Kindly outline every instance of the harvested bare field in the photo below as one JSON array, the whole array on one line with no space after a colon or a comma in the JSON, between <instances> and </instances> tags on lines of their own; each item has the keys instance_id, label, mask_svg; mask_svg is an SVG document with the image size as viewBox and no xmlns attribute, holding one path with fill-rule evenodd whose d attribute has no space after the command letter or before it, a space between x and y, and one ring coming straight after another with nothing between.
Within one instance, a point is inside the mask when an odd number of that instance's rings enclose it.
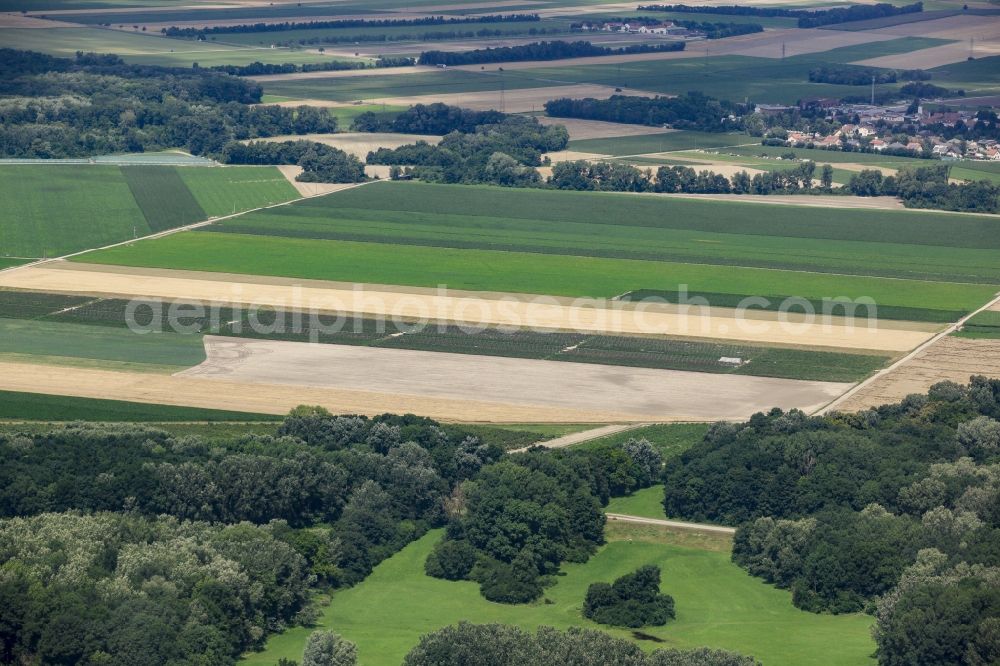
<instances>
[{"instance_id":1,"label":"harvested bare field","mask_svg":"<svg viewBox=\"0 0 1000 666\"><path fill-rule=\"evenodd\" d=\"M856 411L899 401L907 395L914 393L926 393L929 387L935 383L946 380L964 384L974 375L983 375L994 378L1000 378L1000 340L963 338L951 336L945 336L903 363L879 376L837 406L840 411Z\"/></svg>"},{"instance_id":2,"label":"harvested bare field","mask_svg":"<svg viewBox=\"0 0 1000 666\"><path fill-rule=\"evenodd\" d=\"M414 396L375 391L342 390L288 385L251 384L230 381L23 363L0 362L0 386L3 390L119 400L144 403L199 407L281 415L301 404L322 405L334 413L362 414L372 416L383 413L412 413L446 421L528 423L576 423L594 420L605 422L622 422L634 420L630 415L604 411L581 411L564 408L551 408L491 403L477 400Z\"/></svg>"},{"instance_id":3,"label":"harvested bare field","mask_svg":"<svg viewBox=\"0 0 1000 666\"><path fill-rule=\"evenodd\" d=\"M914 68L927 69L964 61L969 57L969 45L968 40L903 54L893 55L859 61L855 64L877 67L894 68ZM995 37L990 41L977 39L975 43L976 58L1000 55L1000 38Z\"/></svg>"},{"instance_id":4,"label":"harvested bare field","mask_svg":"<svg viewBox=\"0 0 1000 666\"><path fill-rule=\"evenodd\" d=\"M507 90L437 94L406 97L391 97L368 100L372 103L405 106L423 103L427 104L438 102L455 105L474 110L501 110L510 113L540 111L549 100L565 97L590 97L604 99L616 94L643 96L651 96L655 94L640 90L624 89L617 91L614 87L588 84L575 84L571 85Z\"/></svg>"},{"instance_id":5,"label":"harvested bare field","mask_svg":"<svg viewBox=\"0 0 1000 666\"><path fill-rule=\"evenodd\" d=\"M337 148L364 160L369 152L383 148L394 148L422 141L432 144L437 144L443 138L439 136L383 133L344 132L346 133L296 135L276 136L259 140L277 142L303 140L311 141Z\"/></svg>"},{"instance_id":6,"label":"harvested bare field","mask_svg":"<svg viewBox=\"0 0 1000 666\"><path fill-rule=\"evenodd\" d=\"M636 420L652 419L687 420L745 419L755 412L775 406L814 411L849 389L849 384L727 375L715 376L703 373L421 351L239 339L205 336L207 361L175 376L249 384L284 385L461 400L474 395L479 402L530 407L624 414Z\"/></svg>"},{"instance_id":7,"label":"harvested bare field","mask_svg":"<svg viewBox=\"0 0 1000 666\"><path fill-rule=\"evenodd\" d=\"M901 202L894 197L881 196L877 197L850 197L830 195L751 195L729 194L657 194L651 196L667 196L671 197L719 199L757 203L793 205L807 207L893 210L905 208ZM713 171L718 169L713 166Z\"/></svg>"},{"instance_id":8,"label":"harvested bare field","mask_svg":"<svg viewBox=\"0 0 1000 666\"><path fill-rule=\"evenodd\" d=\"M538 121L544 125L561 125L565 126L572 140L576 140L600 138L608 138L665 133L676 131L672 129L601 121L570 118L560 118L541 116Z\"/></svg>"},{"instance_id":9,"label":"harvested bare field","mask_svg":"<svg viewBox=\"0 0 1000 666\"><path fill-rule=\"evenodd\" d=\"M75 24L58 21L43 19L28 15L17 13L0 13L0 28L24 28L28 29L57 28L62 27L75 28L80 26Z\"/></svg>"},{"instance_id":10,"label":"harvested bare field","mask_svg":"<svg viewBox=\"0 0 1000 666\"><path fill-rule=\"evenodd\" d=\"M628 302L480 292L468 292L345 283L177 270L117 267L57 261L0 272L0 286L49 292L198 301L223 304L252 304L287 309L363 315L406 321L452 322L466 325L595 332L628 335L656 335L822 348L901 352L911 350L931 337L940 327L910 322L881 322L871 327L836 318L812 322L792 317L780 322L777 313L763 311L737 318L734 309L691 308L667 304L633 304Z\"/></svg>"}]
</instances>

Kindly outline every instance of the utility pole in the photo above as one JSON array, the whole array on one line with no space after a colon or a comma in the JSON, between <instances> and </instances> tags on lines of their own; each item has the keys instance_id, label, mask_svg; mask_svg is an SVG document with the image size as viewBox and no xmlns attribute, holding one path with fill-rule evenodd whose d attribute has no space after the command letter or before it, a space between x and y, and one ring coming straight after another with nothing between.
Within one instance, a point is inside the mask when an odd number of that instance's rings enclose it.
<instances>
[{"instance_id":1,"label":"utility pole","mask_svg":"<svg viewBox=\"0 0 1000 666\"><path fill-rule=\"evenodd\" d=\"M872 76L871 99L871 105L874 106L875 104L875 86L876 76L874 75Z\"/></svg>"},{"instance_id":2,"label":"utility pole","mask_svg":"<svg viewBox=\"0 0 1000 666\"><path fill-rule=\"evenodd\" d=\"M970 37L970 43L969 58L970 60L974 59L974 37Z\"/></svg>"},{"instance_id":3,"label":"utility pole","mask_svg":"<svg viewBox=\"0 0 1000 666\"><path fill-rule=\"evenodd\" d=\"M783 42L781 48L781 60L784 61L786 56L786 44L787 43Z\"/></svg>"}]
</instances>

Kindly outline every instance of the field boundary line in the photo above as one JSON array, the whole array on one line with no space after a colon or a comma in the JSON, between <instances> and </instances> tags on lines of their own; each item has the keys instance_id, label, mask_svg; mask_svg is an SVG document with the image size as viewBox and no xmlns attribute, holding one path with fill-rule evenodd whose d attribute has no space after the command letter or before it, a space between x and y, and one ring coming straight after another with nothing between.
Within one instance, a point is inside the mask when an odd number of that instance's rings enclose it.
<instances>
[{"instance_id":1,"label":"field boundary line","mask_svg":"<svg viewBox=\"0 0 1000 666\"><path fill-rule=\"evenodd\" d=\"M881 370L856 385L823 407L815 411L814 415L824 415L836 410L837 406L843 403L882 377L886 376L959 329L964 324L973 317L983 312L991 310L1000 303L1000 291L995 297L974 311L964 316L918 346L888 367Z\"/></svg>"},{"instance_id":2,"label":"field boundary line","mask_svg":"<svg viewBox=\"0 0 1000 666\"><path fill-rule=\"evenodd\" d=\"M604 513L609 521L634 523L652 525L693 531L707 533L733 535L737 532L735 528L723 526L699 523L661 519L650 518L625 514L611 513Z\"/></svg>"},{"instance_id":3,"label":"field boundary line","mask_svg":"<svg viewBox=\"0 0 1000 666\"><path fill-rule=\"evenodd\" d=\"M150 240L164 237L174 234L199 228L254 212L290 205L301 201L330 195L379 181L373 180L359 183L349 184L345 188L335 191L303 196L295 199L275 204L270 204L223 216L214 217L191 224L154 233L144 236L97 247L74 252L56 257L38 259L29 263L17 265L0 270L0 274L12 272L31 267L37 267L51 262L62 261L89 253L115 248L146 240Z\"/></svg>"}]
</instances>

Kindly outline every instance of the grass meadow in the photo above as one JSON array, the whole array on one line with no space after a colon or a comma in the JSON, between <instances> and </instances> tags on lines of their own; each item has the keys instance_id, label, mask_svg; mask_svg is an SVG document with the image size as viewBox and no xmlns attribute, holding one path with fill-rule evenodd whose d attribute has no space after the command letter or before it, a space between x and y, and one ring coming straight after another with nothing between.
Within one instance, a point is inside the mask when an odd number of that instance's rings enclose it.
<instances>
[{"instance_id":1,"label":"grass meadow","mask_svg":"<svg viewBox=\"0 0 1000 666\"><path fill-rule=\"evenodd\" d=\"M295 199L300 196L292 184L275 167L267 166L236 167L205 169L178 169L181 178L205 214L212 217L221 216Z\"/></svg>"},{"instance_id":2,"label":"grass meadow","mask_svg":"<svg viewBox=\"0 0 1000 666\"><path fill-rule=\"evenodd\" d=\"M718 148L730 146L740 146L758 141L744 134L715 133L691 131L672 132L620 137L575 140L570 142L568 147L570 150L614 156L639 155L671 151L686 150L696 148Z\"/></svg>"},{"instance_id":3,"label":"grass meadow","mask_svg":"<svg viewBox=\"0 0 1000 666\"><path fill-rule=\"evenodd\" d=\"M614 513L659 519L666 519L662 502L664 498L664 490L662 485L656 485L636 492L631 495L611 499L605 510L609 513Z\"/></svg>"},{"instance_id":4,"label":"grass meadow","mask_svg":"<svg viewBox=\"0 0 1000 666\"><path fill-rule=\"evenodd\" d=\"M564 564L556 583L545 591L545 601L523 606L491 603L480 597L477 583L436 580L423 574L423 563L442 531L432 531L378 566L366 580L355 587L335 592L318 625L357 643L359 662L371 666L396 666L423 634L470 617L477 622L502 622L533 630L542 625L564 628L575 626L599 629L624 638L631 638L631 631L597 625L581 617L581 607L587 587L594 582L609 581L648 563L662 568L662 590L676 598L677 619L664 626L642 629L658 641L640 641L642 648L712 646L754 655L769 666L853 666L870 663L874 646L869 633L871 618L863 615L816 615L793 608L789 591L779 590L751 577L729 561L728 541L716 539L692 547L693 538L659 529L614 525L608 527L609 542L585 564ZM300 660L309 629L295 628L271 638L264 652L246 655L243 664L271 666L281 658Z\"/></svg>"},{"instance_id":5,"label":"grass meadow","mask_svg":"<svg viewBox=\"0 0 1000 666\"><path fill-rule=\"evenodd\" d=\"M708 424L702 423L672 423L650 425L631 429L582 443L573 448L588 450L613 447L624 443L631 439L644 439L650 442L661 454L665 460L679 455L703 438L708 429Z\"/></svg>"},{"instance_id":6,"label":"grass meadow","mask_svg":"<svg viewBox=\"0 0 1000 666\"><path fill-rule=\"evenodd\" d=\"M977 314L971 318L963 325L961 330L953 334L957 336L978 339L1000 339L1000 311L993 310L989 310Z\"/></svg>"},{"instance_id":7,"label":"grass meadow","mask_svg":"<svg viewBox=\"0 0 1000 666\"><path fill-rule=\"evenodd\" d=\"M127 329L85 325L62 322L31 321L0 318L0 358L38 362L57 362L61 364L84 365L89 367L122 368L160 372L175 372L198 364L206 360L201 335L185 335L170 333L138 335Z\"/></svg>"}]
</instances>

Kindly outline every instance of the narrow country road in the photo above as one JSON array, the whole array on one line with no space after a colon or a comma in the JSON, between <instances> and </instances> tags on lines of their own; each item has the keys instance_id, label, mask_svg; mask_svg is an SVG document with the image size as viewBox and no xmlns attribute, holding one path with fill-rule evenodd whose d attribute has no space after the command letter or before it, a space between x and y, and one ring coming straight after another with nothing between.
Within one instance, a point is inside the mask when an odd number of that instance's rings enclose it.
<instances>
[{"instance_id":1,"label":"narrow country road","mask_svg":"<svg viewBox=\"0 0 1000 666\"><path fill-rule=\"evenodd\" d=\"M722 526L651 518L621 514L613 513L606 513L608 520L652 525L680 529L705 533L733 535L736 531L735 528Z\"/></svg>"}]
</instances>

